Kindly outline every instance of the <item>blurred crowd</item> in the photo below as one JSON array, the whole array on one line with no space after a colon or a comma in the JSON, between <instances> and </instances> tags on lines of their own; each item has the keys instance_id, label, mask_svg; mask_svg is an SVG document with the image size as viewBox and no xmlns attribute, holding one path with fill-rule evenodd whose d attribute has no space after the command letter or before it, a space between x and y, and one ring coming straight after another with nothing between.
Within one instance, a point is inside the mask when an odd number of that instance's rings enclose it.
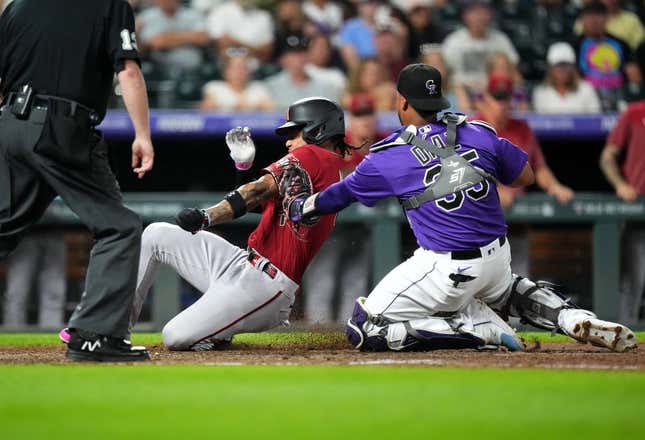
<instances>
[{"instance_id":1,"label":"blurred crowd","mask_svg":"<svg viewBox=\"0 0 645 440\"><path fill-rule=\"evenodd\" d=\"M138 0L129 0L136 12L137 42L153 108L199 108L206 111L284 111L288 104L299 97L321 95L347 104L355 93L369 93L380 112L394 109L394 83L401 68L411 62L421 61L439 68L445 76L444 92L453 105L452 110L469 114L480 111L492 93L504 88L512 90L512 110L542 113L587 113L622 110L627 103L645 98L642 75L645 68L645 0Z\"/></svg>"},{"instance_id":2,"label":"blurred crowd","mask_svg":"<svg viewBox=\"0 0 645 440\"><path fill-rule=\"evenodd\" d=\"M355 93L370 93L379 112L394 109L394 83L402 66L420 60L439 68L445 76L444 89L455 110L468 114L480 111L493 93L510 90L512 110L546 113L588 113L619 110L632 101L644 98L645 39L645 2L608 0L237 0L131 0L135 9L138 40L153 107L198 108L211 111L283 111L292 100L318 94L347 104Z\"/></svg>"}]
</instances>

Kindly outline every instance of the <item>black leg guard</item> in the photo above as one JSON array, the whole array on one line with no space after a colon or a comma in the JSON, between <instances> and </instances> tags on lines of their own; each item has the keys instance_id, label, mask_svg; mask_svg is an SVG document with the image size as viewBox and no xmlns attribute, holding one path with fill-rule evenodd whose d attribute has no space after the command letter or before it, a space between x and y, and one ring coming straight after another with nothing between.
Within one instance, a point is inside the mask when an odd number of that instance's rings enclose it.
<instances>
[{"instance_id":1,"label":"black leg guard","mask_svg":"<svg viewBox=\"0 0 645 440\"><path fill-rule=\"evenodd\" d=\"M526 278L516 276L511 288L510 294L507 298L506 303L502 308L501 313L504 316L512 316L519 317L522 323L527 323L535 327L551 331L559 331L558 324L558 316L561 310L567 308L579 308L556 289L556 285L543 281L534 282Z\"/></svg>"}]
</instances>

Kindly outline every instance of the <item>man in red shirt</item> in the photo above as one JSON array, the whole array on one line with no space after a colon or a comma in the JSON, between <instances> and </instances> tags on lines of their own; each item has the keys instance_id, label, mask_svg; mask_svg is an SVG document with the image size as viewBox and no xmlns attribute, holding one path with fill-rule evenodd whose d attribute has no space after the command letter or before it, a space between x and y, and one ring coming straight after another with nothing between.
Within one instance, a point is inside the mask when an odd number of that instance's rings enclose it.
<instances>
[{"instance_id":1,"label":"man in red shirt","mask_svg":"<svg viewBox=\"0 0 645 440\"><path fill-rule=\"evenodd\" d=\"M289 313L305 269L333 228L335 215L325 215L306 223L294 223L289 219L284 201L301 192L321 191L340 179L341 171L346 165L343 157L349 147L344 141L345 131L343 110L333 102L323 98L309 98L295 102L290 106L286 123L276 129L276 133L287 137L286 146L289 153L281 159L265 168L261 177L232 191L222 201L207 209L185 209L177 215L177 226L165 223L154 223L146 228L142 237L142 250L132 324L136 321L159 264L169 264L185 279L203 293L199 300L169 321L162 331L164 344L171 350L201 350L213 348L231 339L235 333L264 331L288 322ZM259 224L249 237L247 250L236 247L219 236L203 230L238 217L255 208L261 208L262 216ZM246 143L252 143L248 130ZM242 161L235 160L239 170Z\"/></svg>"},{"instance_id":2,"label":"man in red shirt","mask_svg":"<svg viewBox=\"0 0 645 440\"><path fill-rule=\"evenodd\" d=\"M605 147L601 155L600 166L607 179L614 188L617 196L627 202L634 202L638 196L645 195L645 101L638 101L628 106L619 118L615 126L608 136ZM645 287L645 227L641 224L628 224L625 229L623 236L623 277L620 295L620 320L630 323L638 321ZM621 167L618 163L618 158L621 154L625 156Z\"/></svg>"},{"instance_id":3,"label":"man in red shirt","mask_svg":"<svg viewBox=\"0 0 645 440\"><path fill-rule=\"evenodd\" d=\"M540 146L532 130L526 122L512 116L510 103L513 90L513 81L511 77L500 75L494 75L489 78L487 91L482 98L481 112L474 114L472 119L487 122L496 130L497 136L506 139L523 150L528 154L528 161L534 171L536 184L543 190L557 199L560 204L567 204L574 196L573 190L559 182L547 164ZM519 227L510 234L511 252L513 256L512 267L514 272L523 275L529 275L529 257L530 253L527 232L526 228ZM500 202L503 208L511 206L517 196L521 196L525 191L524 187L513 188L502 185L497 185Z\"/></svg>"}]
</instances>

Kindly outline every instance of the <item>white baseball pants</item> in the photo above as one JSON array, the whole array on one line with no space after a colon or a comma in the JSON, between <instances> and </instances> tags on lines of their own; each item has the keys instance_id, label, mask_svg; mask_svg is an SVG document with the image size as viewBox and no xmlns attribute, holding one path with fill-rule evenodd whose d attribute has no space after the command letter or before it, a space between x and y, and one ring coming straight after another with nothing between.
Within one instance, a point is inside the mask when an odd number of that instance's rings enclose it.
<instances>
[{"instance_id":1,"label":"white baseball pants","mask_svg":"<svg viewBox=\"0 0 645 440\"><path fill-rule=\"evenodd\" d=\"M365 308L373 315L380 315L394 322L406 321L423 318L442 312L455 312L465 308L475 297L488 304L492 304L501 299L512 282L511 257L508 239L501 247L497 238L489 244L480 248L481 257L467 260L454 260L450 252L437 252L420 248L415 251L414 255L389 272L370 294L365 303ZM451 274L468 276L473 279L456 283Z\"/></svg>"}]
</instances>

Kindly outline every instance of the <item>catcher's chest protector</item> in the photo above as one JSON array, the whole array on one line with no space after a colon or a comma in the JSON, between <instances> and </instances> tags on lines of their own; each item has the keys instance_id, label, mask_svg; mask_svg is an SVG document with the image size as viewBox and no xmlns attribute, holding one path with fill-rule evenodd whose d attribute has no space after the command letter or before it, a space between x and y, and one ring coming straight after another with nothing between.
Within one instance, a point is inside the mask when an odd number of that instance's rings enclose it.
<instances>
[{"instance_id":1,"label":"catcher's chest protector","mask_svg":"<svg viewBox=\"0 0 645 440\"><path fill-rule=\"evenodd\" d=\"M401 202L401 204L406 210L415 209L427 202L442 198L448 195L471 187L487 179L495 180L493 176L481 169L473 166L467 160L457 153L455 148L457 124L461 122L459 117L450 113L443 116L447 123L447 143L442 149L418 137L412 132L405 130L399 136L404 142L419 147L432 156L439 157L441 164L439 176L424 192Z\"/></svg>"}]
</instances>

